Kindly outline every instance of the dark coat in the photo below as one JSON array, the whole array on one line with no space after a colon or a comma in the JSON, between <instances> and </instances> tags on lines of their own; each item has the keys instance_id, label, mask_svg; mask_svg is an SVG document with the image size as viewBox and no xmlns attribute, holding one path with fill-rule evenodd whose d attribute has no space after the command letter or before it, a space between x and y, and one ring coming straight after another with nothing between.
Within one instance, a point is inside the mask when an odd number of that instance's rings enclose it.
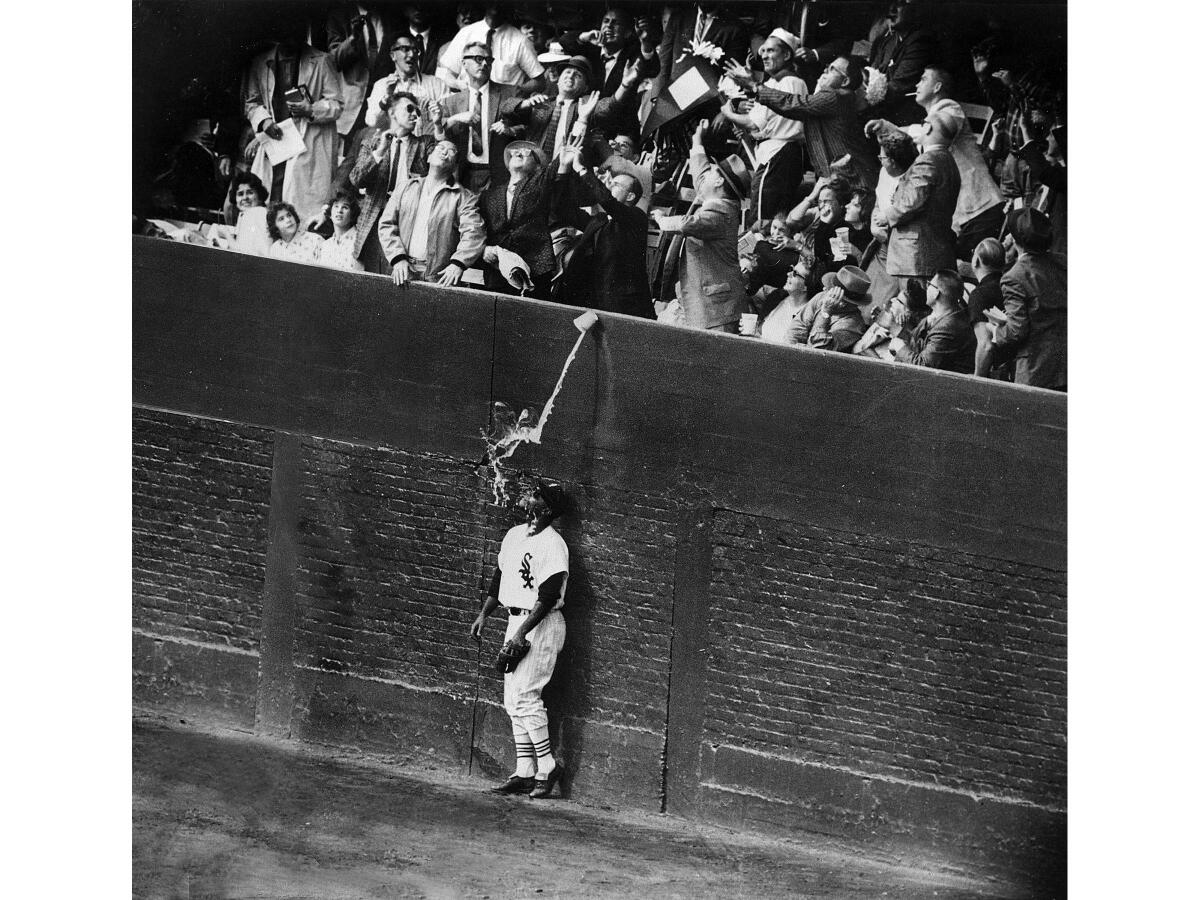
<instances>
[{"instance_id":1,"label":"dark coat","mask_svg":"<svg viewBox=\"0 0 1200 900\"><path fill-rule=\"evenodd\" d=\"M864 138L862 128L858 121L855 93L845 90L824 90L805 97L771 88L761 88L757 98L762 104L786 118L803 120L804 124L804 137L814 169L819 176L828 177L832 174L829 164L846 154L852 156L849 168L851 182L856 186L873 190L878 183L879 163L876 154Z\"/></svg>"},{"instance_id":2,"label":"dark coat","mask_svg":"<svg viewBox=\"0 0 1200 900\"><path fill-rule=\"evenodd\" d=\"M976 339L967 310L959 309L940 316L925 315L913 330L907 349L899 351L896 357L898 361L926 367L969 374L974 373Z\"/></svg>"},{"instance_id":3,"label":"dark coat","mask_svg":"<svg viewBox=\"0 0 1200 900\"><path fill-rule=\"evenodd\" d=\"M589 218L559 282L555 296L558 302L600 310L650 318L654 317L646 268L644 264L649 221L647 214L637 207L617 202L590 170L581 178L587 195L577 199L589 204L598 203L603 211ZM567 197L565 187L560 192L560 197Z\"/></svg>"},{"instance_id":4,"label":"dark coat","mask_svg":"<svg viewBox=\"0 0 1200 900\"><path fill-rule=\"evenodd\" d=\"M326 23L326 35L328 51L335 68L346 80L362 85L362 101L351 131L356 130L365 124L365 102L375 82L393 72L395 67L390 54L390 47L404 22L393 17L390 10L385 7L378 8L383 28L374 65L370 65L361 41L353 40L349 23L357 13L357 3L344 3L329 11Z\"/></svg>"},{"instance_id":5,"label":"dark coat","mask_svg":"<svg viewBox=\"0 0 1200 900\"><path fill-rule=\"evenodd\" d=\"M487 233L486 245L501 247L521 256L529 266L532 276L544 275L553 269L554 259L548 224L552 209L557 205L558 185L549 168L543 167L537 173L521 182L514 196L511 216L506 212L508 182L493 185L483 192L481 206Z\"/></svg>"},{"instance_id":6,"label":"dark coat","mask_svg":"<svg viewBox=\"0 0 1200 900\"><path fill-rule=\"evenodd\" d=\"M998 348L1010 348L1015 351L1016 363L1014 381L1019 384L1065 390L1067 382L1067 271L1061 257L1048 253L1026 252L1021 253L1011 269L1000 278L1007 321L996 328L995 343Z\"/></svg>"},{"instance_id":7,"label":"dark coat","mask_svg":"<svg viewBox=\"0 0 1200 900\"><path fill-rule=\"evenodd\" d=\"M937 57L938 41L934 32L924 26L902 30L893 29L882 34L872 43L868 64L887 75L886 94L879 104L868 108L868 118L884 118L900 127L924 121L925 110L906 94L912 93L924 70Z\"/></svg>"},{"instance_id":8,"label":"dark coat","mask_svg":"<svg viewBox=\"0 0 1200 900\"><path fill-rule=\"evenodd\" d=\"M887 273L894 276L929 277L938 269L956 269L956 236L951 226L961 183L957 165L945 147L933 147L922 153L899 179L887 216L891 228L887 252Z\"/></svg>"},{"instance_id":9,"label":"dark coat","mask_svg":"<svg viewBox=\"0 0 1200 900\"><path fill-rule=\"evenodd\" d=\"M612 97L620 86L625 66L631 60L636 59L639 63L639 79L656 77L660 73L661 65L657 55L645 60L641 55L639 42L634 37L618 54L611 72L605 77L603 57L601 49L594 45L584 45L582 51L591 64L594 75L592 87L599 90L601 97Z\"/></svg>"}]
</instances>

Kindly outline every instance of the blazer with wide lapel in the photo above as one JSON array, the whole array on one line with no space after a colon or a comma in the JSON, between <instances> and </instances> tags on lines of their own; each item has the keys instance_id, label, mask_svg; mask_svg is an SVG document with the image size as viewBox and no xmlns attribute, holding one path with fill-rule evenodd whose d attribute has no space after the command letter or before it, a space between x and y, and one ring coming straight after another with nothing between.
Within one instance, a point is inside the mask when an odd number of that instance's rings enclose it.
<instances>
[{"instance_id":1,"label":"blazer with wide lapel","mask_svg":"<svg viewBox=\"0 0 1200 900\"><path fill-rule=\"evenodd\" d=\"M376 223L390 196L387 184L390 174L391 151L381 163L376 161L373 155L384 133L382 129L372 129L372 133L362 140L358 159L349 177L351 185L366 191L360 203L360 212L356 225L356 237L354 255L358 256ZM423 175L427 173L426 149L436 141L430 134L422 137L410 136L407 142L407 162L409 175Z\"/></svg>"},{"instance_id":2,"label":"blazer with wide lapel","mask_svg":"<svg viewBox=\"0 0 1200 900\"><path fill-rule=\"evenodd\" d=\"M503 247L521 256L529 266L532 275L541 275L553 269L554 261L548 225L549 215L557 195L551 169L547 166L519 184L514 195L511 216L507 210L507 182L492 185L484 193L483 210L489 244Z\"/></svg>"},{"instance_id":3,"label":"blazer with wide lapel","mask_svg":"<svg viewBox=\"0 0 1200 900\"><path fill-rule=\"evenodd\" d=\"M512 139L506 135L491 132L491 125L503 117L507 119L521 99L516 87L489 82L486 108L481 117L480 127L489 143L489 164L493 180L507 180L507 172L503 158L503 150ZM468 128L460 123L447 123L445 131L458 148L460 169L465 169L468 164L468 147L469 135ZM470 89L465 89L448 95L443 101L443 107L446 118L467 111L470 104Z\"/></svg>"}]
</instances>

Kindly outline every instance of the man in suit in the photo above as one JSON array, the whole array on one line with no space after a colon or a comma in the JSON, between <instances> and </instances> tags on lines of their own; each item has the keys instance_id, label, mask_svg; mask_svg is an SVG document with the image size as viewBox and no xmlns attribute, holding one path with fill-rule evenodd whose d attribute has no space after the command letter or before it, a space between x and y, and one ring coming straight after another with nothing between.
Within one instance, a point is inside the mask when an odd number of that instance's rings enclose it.
<instances>
[{"instance_id":1,"label":"man in suit","mask_svg":"<svg viewBox=\"0 0 1200 900\"><path fill-rule=\"evenodd\" d=\"M547 167L545 155L539 146L529 141L512 141L503 152L509 175L507 182L495 183L484 192L481 204L487 235L483 258L485 264L485 283L489 290L516 294L519 289L510 282L503 254L497 254L498 249L517 255L527 265L532 297L550 300L550 282L555 264L549 229L550 212L558 206L558 186L552 176L553 170Z\"/></svg>"},{"instance_id":2,"label":"man in suit","mask_svg":"<svg viewBox=\"0 0 1200 900\"><path fill-rule=\"evenodd\" d=\"M447 287L457 284L466 268L474 264L481 254L484 240L484 229L478 206L478 195L459 184L454 175L457 165L457 148L451 141L437 141L429 152L425 176L413 174L394 191L379 221L379 239L395 283L402 286L413 280L431 281Z\"/></svg>"},{"instance_id":3,"label":"man in suit","mask_svg":"<svg viewBox=\"0 0 1200 900\"><path fill-rule=\"evenodd\" d=\"M653 96L658 96L674 79L679 59L691 43L708 42L724 48L726 58L742 63L746 61L750 46L750 32L718 2L700 2L693 4L669 8L660 50L661 70L653 91Z\"/></svg>"},{"instance_id":4,"label":"man in suit","mask_svg":"<svg viewBox=\"0 0 1200 900\"><path fill-rule=\"evenodd\" d=\"M515 129L523 125L526 139L538 145L553 165L571 136L584 134L592 128L600 133L623 127L628 132L633 114L630 86L637 78L631 69L624 72L621 85L613 97L602 99L597 91L588 95L593 76L592 68L586 57L577 54L563 63L557 82L557 93L554 97L538 94L512 104L504 119ZM611 149L604 140L597 141L598 133L588 143L585 149L584 162L590 164L601 162L610 155Z\"/></svg>"},{"instance_id":5,"label":"man in suit","mask_svg":"<svg viewBox=\"0 0 1200 900\"><path fill-rule=\"evenodd\" d=\"M596 87L601 97L611 97L616 93L621 84L626 65L637 62L637 80L658 76L660 65L656 48L662 36L661 26L648 17L635 20L629 10L622 8L610 8L605 13L598 30L580 35L584 55L589 59L596 76Z\"/></svg>"},{"instance_id":6,"label":"man in suit","mask_svg":"<svg viewBox=\"0 0 1200 900\"><path fill-rule=\"evenodd\" d=\"M902 302L898 297L893 300L893 316L898 323L911 329L911 338L907 344L897 339L894 348L897 361L914 365L971 375L975 367L976 341L968 313L962 301L964 290L963 281L955 270L941 270L934 274L926 288L925 305L915 308Z\"/></svg>"},{"instance_id":7,"label":"man in suit","mask_svg":"<svg viewBox=\"0 0 1200 900\"><path fill-rule=\"evenodd\" d=\"M680 216L665 216L657 209L653 214L663 234L674 233L678 236L680 300L686 325L692 328L736 332L739 318L747 303L737 250L737 244L742 202L748 195L751 177L740 157L733 155L717 164L710 163L703 146L703 140L708 128L708 121L702 119L693 136L689 165L699 206L694 213ZM674 239L669 253L676 252Z\"/></svg>"},{"instance_id":8,"label":"man in suit","mask_svg":"<svg viewBox=\"0 0 1200 900\"><path fill-rule=\"evenodd\" d=\"M926 117L938 113L945 114L956 127L948 149L959 170L961 187L952 224L958 236L957 254L960 259L969 259L976 245L986 237L997 237L1003 223L1003 195L992 178L975 136L962 107L948 95L952 85L949 73L943 67L929 66L924 71L916 86L916 102L926 110ZM885 120L868 121L867 132L877 134L882 131L897 130L897 126ZM904 129L920 147L924 139L924 125L912 125Z\"/></svg>"},{"instance_id":9,"label":"man in suit","mask_svg":"<svg viewBox=\"0 0 1200 900\"><path fill-rule=\"evenodd\" d=\"M900 126L921 122L925 112L911 97L923 72L937 54L937 34L924 24L931 14L924 0L893 0L890 8L888 28L873 41L869 55L868 75L872 70L879 75L868 82L866 96L869 118L884 118Z\"/></svg>"},{"instance_id":10,"label":"man in suit","mask_svg":"<svg viewBox=\"0 0 1200 900\"><path fill-rule=\"evenodd\" d=\"M603 184L592 169L580 160L579 142L569 144L559 159L557 177L560 183L578 180L571 191L565 183L559 195L582 234L567 258L562 275L555 285L554 298L558 302L600 310L650 318L654 315L646 269L642 263L647 246L648 216L637 206L644 190L641 182L631 173L615 173L608 176L608 184ZM599 206L599 211L589 217L578 209L583 204Z\"/></svg>"},{"instance_id":11,"label":"man in suit","mask_svg":"<svg viewBox=\"0 0 1200 900\"><path fill-rule=\"evenodd\" d=\"M1048 252L1054 238L1049 217L1037 210L1024 207L1011 217L1011 232L1018 255L1014 265L1001 277L1001 289L1007 321L997 326L992 341L998 351L1015 351L1014 383L1065 391L1067 386L1067 269L1061 256Z\"/></svg>"},{"instance_id":12,"label":"man in suit","mask_svg":"<svg viewBox=\"0 0 1200 900\"><path fill-rule=\"evenodd\" d=\"M376 82L366 102L365 121L368 127L387 127L386 104L389 96L397 92L406 92L412 94L420 105L421 117L415 132L418 136L433 133L432 104L440 102L450 94L450 89L444 82L434 76L422 74L418 69L418 46L413 36L401 31L393 41L390 51L394 66L394 71Z\"/></svg>"},{"instance_id":13,"label":"man in suit","mask_svg":"<svg viewBox=\"0 0 1200 900\"><path fill-rule=\"evenodd\" d=\"M392 270L382 250L376 224L395 187L406 183L410 177L424 175L427 169L426 158L428 149L436 141L432 135L417 137L413 133L419 118L418 103L413 94L398 92L390 98L388 107L389 125L388 129L374 129L364 137L356 164L350 174L350 185L364 191L358 220L354 254L363 263L365 271L386 274Z\"/></svg>"},{"instance_id":14,"label":"man in suit","mask_svg":"<svg viewBox=\"0 0 1200 900\"><path fill-rule=\"evenodd\" d=\"M952 225L961 183L958 168L948 148L958 127L952 118L941 113L934 113L926 121L923 151L899 179L890 205L884 210L888 224L892 226L887 247L887 274L897 277L904 276L926 278L941 269L954 270L956 237Z\"/></svg>"},{"instance_id":15,"label":"man in suit","mask_svg":"<svg viewBox=\"0 0 1200 900\"><path fill-rule=\"evenodd\" d=\"M340 77L344 104L337 122L337 130L347 144L356 131L364 126L365 102L375 82L392 72L393 64L388 52L399 30L398 23L372 4L348 3L330 10L326 23L327 46L333 65Z\"/></svg>"},{"instance_id":16,"label":"man in suit","mask_svg":"<svg viewBox=\"0 0 1200 900\"><path fill-rule=\"evenodd\" d=\"M402 8L407 27L400 33L406 33L413 39L417 58L417 71L423 75L432 76L436 74L439 51L446 45L453 36L454 32L443 27L435 22L431 3L406 3Z\"/></svg>"},{"instance_id":17,"label":"man in suit","mask_svg":"<svg viewBox=\"0 0 1200 900\"><path fill-rule=\"evenodd\" d=\"M470 190L483 191L491 184L503 183L508 177L504 159L504 149L515 133L501 117L503 110L515 107L520 98L516 87L494 83L490 79L492 56L486 45L477 42L466 45L462 55L463 70L468 80L467 90L449 95L442 103L446 133L459 149L460 179Z\"/></svg>"}]
</instances>

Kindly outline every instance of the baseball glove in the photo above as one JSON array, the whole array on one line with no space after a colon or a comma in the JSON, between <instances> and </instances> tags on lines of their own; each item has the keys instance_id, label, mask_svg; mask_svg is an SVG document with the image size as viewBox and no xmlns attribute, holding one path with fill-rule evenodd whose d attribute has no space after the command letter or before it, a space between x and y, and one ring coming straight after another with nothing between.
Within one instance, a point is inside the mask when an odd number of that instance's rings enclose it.
<instances>
[{"instance_id":1,"label":"baseball glove","mask_svg":"<svg viewBox=\"0 0 1200 900\"><path fill-rule=\"evenodd\" d=\"M507 640L498 653L495 663L496 672L505 674L513 672L523 657L528 653L530 646L529 641L523 641L519 643L514 640Z\"/></svg>"}]
</instances>

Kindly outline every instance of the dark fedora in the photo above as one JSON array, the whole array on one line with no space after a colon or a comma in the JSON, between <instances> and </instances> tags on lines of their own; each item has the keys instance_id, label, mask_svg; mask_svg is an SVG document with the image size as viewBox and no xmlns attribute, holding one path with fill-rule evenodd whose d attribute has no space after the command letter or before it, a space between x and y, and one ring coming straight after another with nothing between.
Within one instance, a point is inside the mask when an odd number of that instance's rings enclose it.
<instances>
[{"instance_id":1,"label":"dark fedora","mask_svg":"<svg viewBox=\"0 0 1200 900\"><path fill-rule=\"evenodd\" d=\"M745 163L739 155L732 154L716 164L725 180L740 201L748 199L751 182L750 173Z\"/></svg>"},{"instance_id":2,"label":"dark fedora","mask_svg":"<svg viewBox=\"0 0 1200 900\"><path fill-rule=\"evenodd\" d=\"M594 83L594 75L590 61L584 55L574 55L560 64L562 69L571 68L575 68L582 72L588 82L589 86Z\"/></svg>"},{"instance_id":3,"label":"dark fedora","mask_svg":"<svg viewBox=\"0 0 1200 900\"><path fill-rule=\"evenodd\" d=\"M848 299L859 304L870 302L871 298L869 291L871 284L870 278L861 268L851 265L847 265L838 270L836 276L838 284L842 287Z\"/></svg>"}]
</instances>

